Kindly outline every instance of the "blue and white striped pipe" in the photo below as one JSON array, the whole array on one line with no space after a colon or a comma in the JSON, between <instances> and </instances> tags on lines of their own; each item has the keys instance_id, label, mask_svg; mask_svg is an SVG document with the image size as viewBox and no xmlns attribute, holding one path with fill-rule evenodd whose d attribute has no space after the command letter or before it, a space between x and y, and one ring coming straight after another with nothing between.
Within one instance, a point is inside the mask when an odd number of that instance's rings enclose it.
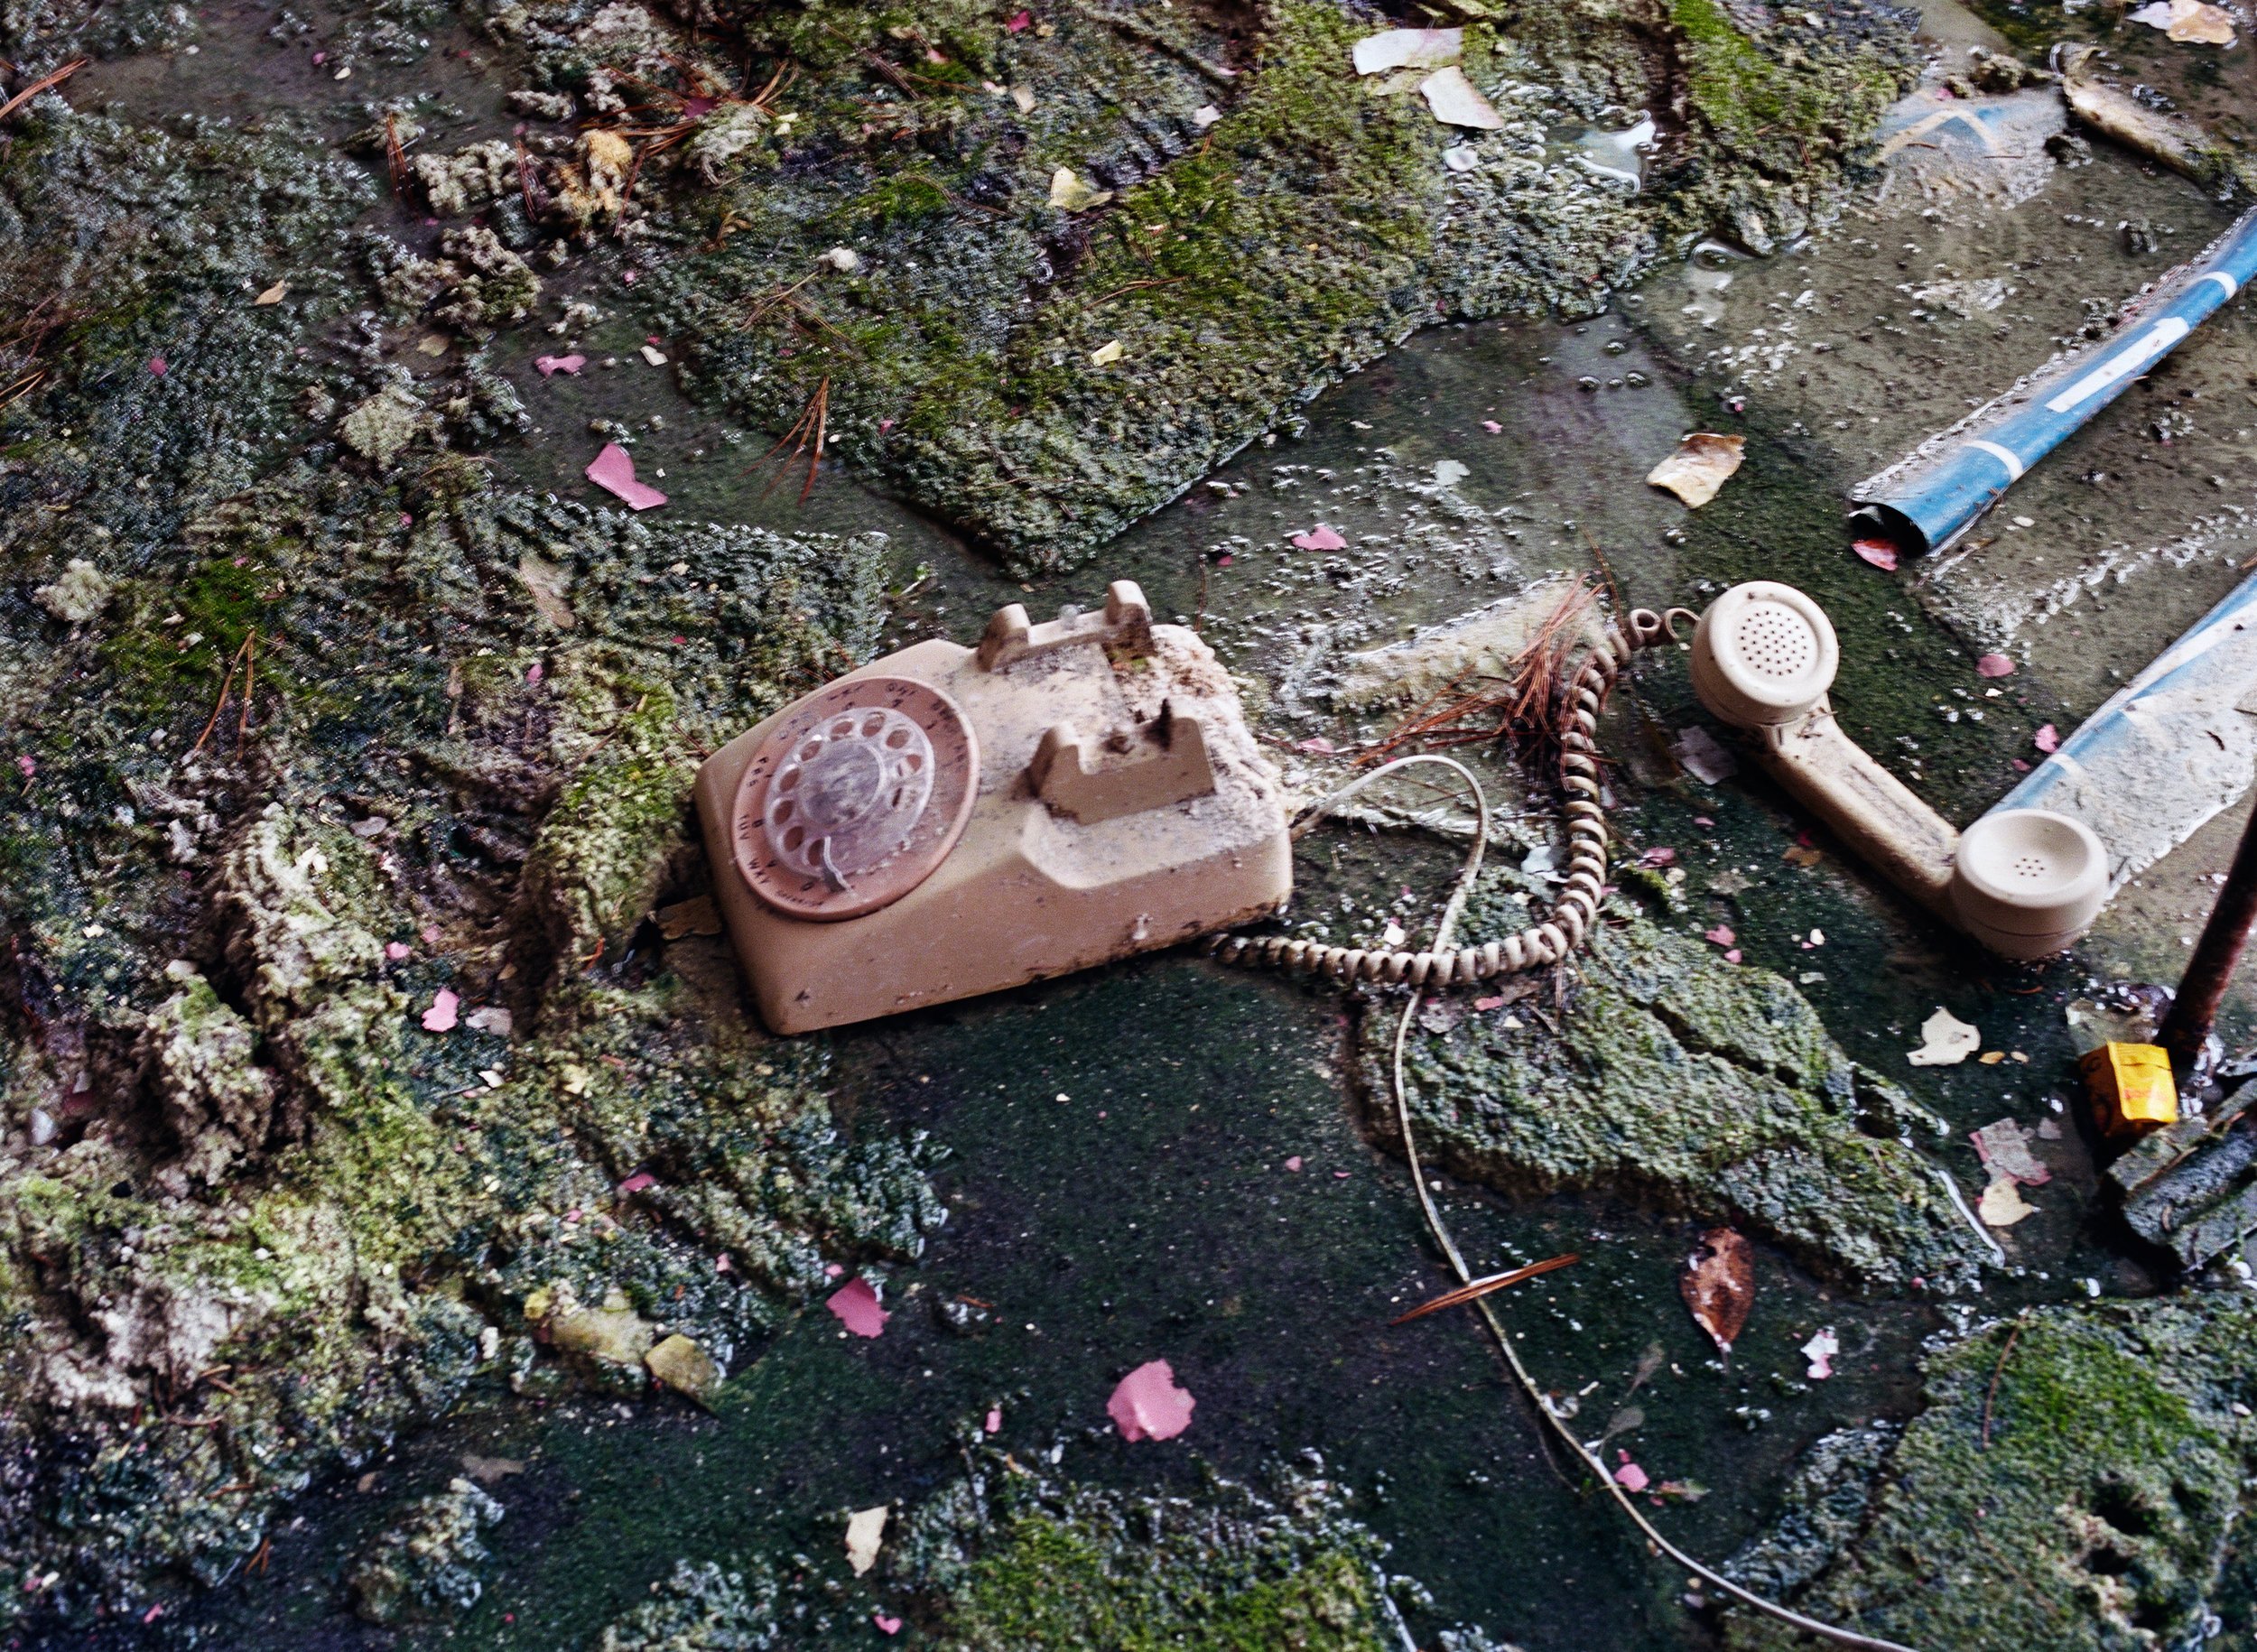
<instances>
[{"instance_id":1,"label":"blue and white striped pipe","mask_svg":"<svg viewBox=\"0 0 2257 1652\"><path fill-rule=\"evenodd\" d=\"M1907 551L1940 551L1953 543L2030 468L2098 413L2257 276L2257 211L2252 211L2189 265L2107 345L2081 353L2053 373L2014 389L1927 442L1906 459L1860 485L1852 494Z\"/></svg>"},{"instance_id":2,"label":"blue and white striped pipe","mask_svg":"<svg viewBox=\"0 0 2257 1652\"><path fill-rule=\"evenodd\" d=\"M2040 808L2068 815L2091 827L2110 852L2112 887L2136 877L2245 794L2257 771L2257 728L2245 707L2257 710L2257 575L2251 575L2222 599L2204 618L2110 698L1988 812Z\"/></svg>"}]
</instances>

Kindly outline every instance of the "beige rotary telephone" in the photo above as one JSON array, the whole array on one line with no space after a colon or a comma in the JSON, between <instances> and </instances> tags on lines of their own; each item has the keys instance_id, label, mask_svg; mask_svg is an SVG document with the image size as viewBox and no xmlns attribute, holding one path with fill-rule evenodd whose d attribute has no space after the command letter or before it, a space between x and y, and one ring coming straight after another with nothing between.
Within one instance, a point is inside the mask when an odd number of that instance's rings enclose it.
<instances>
[{"instance_id":1,"label":"beige rotary telephone","mask_svg":"<svg viewBox=\"0 0 2257 1652\"><path fill-rule=\"evenodd\" d=\"M1114 581L1103 609L1034 626L1017 603L997 611L977 649L938 639L916 644L838 679L733 740L701 766L694 791L721 907L764 1019L778 1033L798 1033L982 994L1081 969L1261 917L1290 896L1290 845L1277 772L1258 752L1228 675L1189 628L1156 624L1137 585Z\"/></svg>"}]
</instances>

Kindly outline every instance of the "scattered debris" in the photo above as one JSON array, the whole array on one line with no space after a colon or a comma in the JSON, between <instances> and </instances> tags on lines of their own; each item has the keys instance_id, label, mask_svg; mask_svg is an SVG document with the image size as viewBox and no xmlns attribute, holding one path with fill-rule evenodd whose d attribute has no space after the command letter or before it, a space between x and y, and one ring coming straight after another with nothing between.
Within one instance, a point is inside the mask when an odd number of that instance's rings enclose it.
<instances>
[{"instance_id":1,"label":"scattered debris","mask_svg":"<svg viewBox=\"0 0 2257 1652\"><path fill-rule=\"evenodd\" d=\"M2152 1130L2109 1165L2104 1176L2122 1201L2125 1223L2141 1238L2172 1253L2185 1267L2195 1268L2234 1249L2257 1228L2257 1133L2250 1128L2252 1102L2257 1102L2257 1082L2243 1082L2206 1117L2192 1117Z\"/></svg>"},{"instance_id":2,"label":"scattered debris","mask_svg":"<svg viewBox=\"0 0 2257 1652\"><path fill-rule=\"evenodd\" d=\"M1463 70L1454 65L1443 69L1422 81L1416 88L1439 123L1480 130L1499 130L1505 125L1503 118L1465 76Z\"/></svg>"},{"instance_id":3,"label":"scattered debris","mask_svg":"<svg viewBox=\"0 0 2257 1652\"><path fill-rule=\"evenodd\" d=\"M2010 656L1993 653L1983 655L1976 660L1974 668L1978 675L1987 679L1998 678L2011 674L2015 669L2015 664Z\"/></svg>"},{"instance_id":4,"label":"scattered debris","mask_svg":"<svg viewBox=\"0 0 2257 1652\"><path fill-rule=\"evenodd\" d=\"M1832 1360L1840 1354L1840 1344L1834 1328L1830 1326L1819 1329L1799 1350L1809 1362L1807 1373L1807 1378L1814 1380L1829 1378L1833 1375Z\"/></svg>"},{"instance_id":5,"label":"scattered debris","mask_svg":"<svg viewBox=\"0 0 2257 1652\"><path fill-rule=\"evenodd\" d=\"M2178 1091L2168 1053L2158 1044L2110 1040L2081 1056L2078 1063L2103 1135L2112 1138L2141 1134L2178 1123Z\"/></svg>"},{"instance_id":6,"label":"scattered debris","mask_svg":"<svg viewBox=\"0 0 2257 1652\"><path fill-rule=\"evenodd\" d=\"M460 1459L467 1474L482 1486L491 1487L506 1477L524 1473L526 1465L521 1461L497 1457L488 1457L469 1452Z\"/></svg>"},{"instance_id":7,"label":"scattered debris","mask_svg":"<svg viewBox=\"0 0 2257 1652\"><path fill-rule=\"evenodd\" d=\"M1368 76L1404 68L1422 67L1439 68L1458 62L1463 53L1463 32L1462 28L1437 29L1393 29L1357 40L1351 50L1352 63L1359 76Z\"/></svg>"},{"instance_id":8,"label":"scattered debris","mask_svg":"<svg viewBox=\"0 0 2257 1652\"><path fill-rule=\"evenodd\" d=\"M514 1028L513 1014L509 1009L497 1006L487 1006L472 1011L463 1018L463 1025L473 1030L506 1036L512 1035Z\"/></svg>"},{"instance_id":9,"label":"scattered debris","mask_svg":"<svg viewBox=\"0 0 2257 1652\"><path fill-rule=\"evenodd\" d=\"M1108 365L1121 360L1126 354L1124 343L1117 338L1091 351L1091 361L1099 366Z\"/></svg>"},{"instance_id":10,"label":"scattered debris","mask_svg":"<svg viewBox=\"0 0 2257 1652\"><path fill-rule=\"evenodd\" d=\"M1196 1400L1177 1384L1168 1361L1156 1359L1135 1369L1121 1379L1109 1400L1107 1409L1124 1438L1132 1442L1145 1439L1162 1440L1177 1436L1188 1427Z\"/></svg>"},{"instance_id":11,"label":"scattered debris","mask_svg":"<svg viewBox=\"0 0 2257 1652\"><path fill-rule=\"evenodd\" d=\"M852 1335L867 1338L880 1336L891 1314L883 1309L872 1286L858 1276L831 1295L825 1304Z\"/></svg>"},{"instance_id":12,"label":"scattered debris","mask_svg":"<svg viewBox=\"0 0 2257 1652\"><path fill-rule=\"evenodd\" d=\"M1054 171L1050 180L1048 200L1049 206L1072 212L1082 212L1107 203L1114 197L1111 190L1099 190L1081 179L1070 169L1061 166Z\"/></svg>"},{"instance_id":13,"label":"scattered debris","mask_svg":"<svg viewBox=\"0 0 2257 1652\"><path fill-rule=\"evenodd\" d=\"M589 480L619 498L637 512L667 503L667 495L637 481L633 459L618 443L607 443L583 472Z\"/></svg>"},{"instance_id":14,"label":"scattered debris","mask_svg":"<svg viewBox=\"0 0 2257 1652\"><path fill-rule=\"evenodd\" d=\"M1472 1281L1434 1298L1389 1322L1392 1327L1449 1307L1468 1304L1493 1291L1568 1265L1579 1259L1575 1254L1566 1254Z\"/></svg>"},{"instance_id":15,"label":"scattered debris","mask_svg":"<svg viewBox=\"0 0 2257 1652\"><path fill-rule=\"evenodd\" d=\"M647 364L654 367L667 365L668 358L663 351L648 343L639 347L639 352Z\"/></svg>"},{"instance_id":16,"label":"scattered debris","mask_svg":"<svg viewBox=\"0 0 2257 1652\"><path fill-rule=\"evenodd\" d=\"M1918 1066L1955 1065L1981 1048L1980 1030L1954 1017L1947 1010L1940 1007L1921 1026L1922 1047L1907 1053L1909 1063Z\"/></svg>"},{"instance_id":17,"label":"scattered debris","mask_svg":"<svg viewBox=\"0 0 2257 1652\"><path fill-rule=\"evenodd\" d=\"M96 617L108 605L114 592L110 582L90 561L74 558L67 562L62 575L51 583L38 587L33 592L33 600L54 617L68 624L81 624Z\"/></svg>"},{"instance_id":18,"label":"scattered debris","mask_svg":"<svg viewBox=\"0 0 2257 1652\"><path fill-rule=\"evenodd\" d=\"M1724 482L1740 468L1743 459L1744 437L1710 432L1693 432L1684 436L1677 450L1654 468L1646 478L1647 484L1671 491L1690 507L1697 507L1712 501Z\"/></svg>"},{"instance_id":19,"label":"scattered debris","mask_svg":"<svg viewBox=\"0 0 2257 1652\"><path fill-rule=\"evenodd\" d=\"M722 921L711 896L707 895L657 909L653 915L664 940L674 941L693 935L714 935L722 933Z\"/></svg>"},{"instance_id":20,"label":"scattered debris","mask_svg":"<svg viewBox=\"0 0 2257 1652\"><path fill-rule=\"evenodd\" d=\"M2011 1118L2004 1118L1971 1133L1970 1140L1993 1180L2003 1175L2027 1185L2042 1185L2050 1180L2052 1172L2036 1159L2029 1146L2029 1135Z\"/></svg>"},{"instance_id":21,"label":"scattered debris","mask_svg":"<svg viewBox=\"0 0 2257 1652\"><path fill-rule=\"evenodd\" d=\"M850 1567L857 1577L865 1574L875 1565L890 1510L887 1505L880 1505L851 1513L847 1524L844 1543Z\"/></svg>"},{"instance_id":22,"label":"scattered debris","mask_svg":"<svg viewBox=\"0 0 2257 1652\"><path fill-rule=\"evenodd\" d=\"M719 1366L695 1341L679 1333L664 1338L646 1355L646 1366L659 1381L701 1406L707 1404L723 1378Z\"/></svg>"},{"instance_id":23,"label":"scattered debris","mask_svg":"<svg viewBox=\"0 0 2257 1652\"><path fill-rule=\"evenodd\" d=\"M1743 1236L1729 1227L1718 1227L1704 1233L1688 1258L1680 1281L1681 1295L1695 1320L1727 1357L1746 1325L1752 1304L1755 1283L1752 1248Z\"/></svg>"},{"instance_id":24,"label":"scattered debris","mask_svg":"<svg viewBox=\"0 0 2257 1652\"><path fill-rule=\"evenodd\" d=\"M1704 728L1696 726L1682 730L1669 749L1681 766L1705 784L1716 785L1738 774L1737 757Z\"/></svg>"},{"instance_id":25,"label":"scattered debris","mask_svg":"<svg viewBox=\"0 0 2257 1652\"><path fill-rule=\"evenodd\" d=\"M1978 1204L1978 1214L1986 1225L1995 1228L2010 1226L2036 1212L2036 1208L2023 1201L2019 1193L2018 1183L2011 1177L2002 1177L1987 1184Z\"/></svg>"},{"instance_id":26,"label":"scattered debris","mask_svg":"<svg viewBox=\"0 0 2257 1652\"><path fill-rule=\"evenodd\" d=\"M2235 42L2234 15L2220 6L2199 0L2157 0L2126 14L2127 20L2163 30L2173 42L2232 46Z\"/></svg>"},{"instance_id":27,"label":"scattered debris","mask_svg":"<svg viewBox=\"0 0 2257 1652\"><path fill-rule=\"evenodd\" d=\"M265 307L279 304L289 290L286 282L279 282L259 293L253 301L255 306Z\"/></svg>"}]
</instances>

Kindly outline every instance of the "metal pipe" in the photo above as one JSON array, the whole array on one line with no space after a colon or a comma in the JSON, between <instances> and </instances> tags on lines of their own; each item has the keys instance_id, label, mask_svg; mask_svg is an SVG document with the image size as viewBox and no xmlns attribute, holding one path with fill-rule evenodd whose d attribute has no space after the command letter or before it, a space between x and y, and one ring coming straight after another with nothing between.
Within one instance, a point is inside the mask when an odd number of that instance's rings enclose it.
<instances>
[{"instance_id":1,"label":"metal pipe","mask_svg":"<svg viewBox=\"0 0 2257 1652\"><path fill-rule=\"evenodd\" d=\"M1907 550L1940 551L1953 543L2030 468L2105 407L2257 275L2257 210L2252 211L2147 299L2104 345L2057 358L1990 403L1923 443L1908 457L1852 489L1852 497Z\"/></svg>"},{"instance_id":2,"label":"metal pipe","mask_svg":"<svg viewBox=\"0 0 2257 1652\"><path fill-rule=\"evenodd\" d=\"M2213 1030L2222 998L2257 920L2257 811L2253 811L2240 841L2224 886L2194 951L2170 1008L2157 1035L2157 1043L2166 1050L2181 1079L2195 1070Z\"/></svg>"}]
</instances>

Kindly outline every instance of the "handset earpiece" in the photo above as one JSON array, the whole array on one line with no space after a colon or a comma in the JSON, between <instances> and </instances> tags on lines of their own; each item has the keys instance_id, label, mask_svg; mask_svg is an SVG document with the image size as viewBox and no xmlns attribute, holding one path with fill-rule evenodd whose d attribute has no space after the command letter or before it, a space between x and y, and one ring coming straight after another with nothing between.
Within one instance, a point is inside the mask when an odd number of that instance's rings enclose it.
<instances>
[{"instance_id":1,"label":"handset earpiece","mask_svg":"<svg viewBox=\"0 0 2257 1652\"><path fill-rule=\"evenodd\" d=\"M1827 616L1812 599L1792 587L1760 580L1733 587L1713 603L1697 621L1690 662L1693 683L1703 704L1721 720L1739 728L1753 729L1796 722L1817 707L1832 684L1840 663L1836 636Z\"/></svg>"},{"instance_id":2,"label":"handset earpiece","mask_svg":"<svg viewBox=\"0 0 2257 1652\"><path fill-rule=\"evenodd\" d=\"M2005 810L1986 816L1971 824L1959 837L1949 895L1961 927L1993 950L2010 958L2032 959L2061 950L2085 933L2105 903L2110 883L2107 853L2094 833L2080 821L2046 810Z\"/></svg>"},{"instance_id":3,"label":"handset earpiece","mask_svg":"<svg viewBox=\"0 0 2257 1652\"><path fill-rule=\"evenodd\" d=\"M1777 581L1757 580L1729 589L1699 617L1692 645L1691 673L1699 700L1720 720L1752 733L1755 754L1771 776L1830 826L1847 846L1937 916L2007 958L2024 961L2045 957L2072 943L2088 927L2107 898L2107 852L2089 829L2071 818L2044 811L2008 811L1983 818L1962 835L1841 730L1826 698L1840 664L1837 638L1827 615L1807 594Z\"/></svg>"}]
</instances>

